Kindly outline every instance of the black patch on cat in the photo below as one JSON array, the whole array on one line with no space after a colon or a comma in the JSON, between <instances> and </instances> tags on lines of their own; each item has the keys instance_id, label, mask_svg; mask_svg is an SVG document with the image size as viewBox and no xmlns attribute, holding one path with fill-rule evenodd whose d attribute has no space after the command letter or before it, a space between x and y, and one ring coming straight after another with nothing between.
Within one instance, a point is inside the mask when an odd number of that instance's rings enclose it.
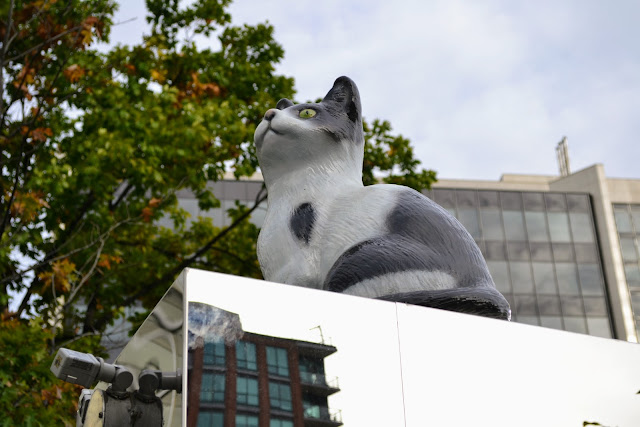
<instances>
[{"instance_id":1,"label":"black patch on cat","mask_svg":"<svg viewBox=\"0 0 640 427\"><path fill-rule=\"evenodd\" d=\"M315 211L313 207L310 203L303 203L297 207L290 219L290 227L296 237L308 245L310 238L316 217Z\"/></svg>"},{"instance_id":2,"label":"black patch on cat","mask_svg":"<svg viewBox=\"0 0 640 427\"><path fill-rule=\"evenodd\" d=\"M354 285L364 280L392 273L413 270L432 270L432 264L428 253L432 252L430 248L418 242L396 234L389 235L365 241L353 246L340 256L328 273L323 288L335 292L341 292Z\"/></svg>"},{"instance_id":3,"label":"black patch on cat","mask_svg":"<svg viewBox=\"0 0 640 427\"><path fill-rule=\"evenodd\" d=\"M428 272L439 271L452 275L458 287L475 287L493 283L483 257L473 239L462 225L445 210L420 193L408 188L397 196L396 203L386 219L387 234L383 236L360 243L347 250L333 265L325 281L325 289L340 292L366 279L402 271L421 270Z\"/></svg>"},{"instance_id":4,"label":"black patch on cat","mask_svg":"<svg viewBox=\"0 0 640 427\"><path fill-rule=\"evenodd\" d=\"M322 100L323 104L336 106L329 108L336 117L346 114L354 127L358 127L361 133L361 108L359 92L354 82L347 77L343 76L336 79L332 88Z\"/></svg>"}]
</instances>

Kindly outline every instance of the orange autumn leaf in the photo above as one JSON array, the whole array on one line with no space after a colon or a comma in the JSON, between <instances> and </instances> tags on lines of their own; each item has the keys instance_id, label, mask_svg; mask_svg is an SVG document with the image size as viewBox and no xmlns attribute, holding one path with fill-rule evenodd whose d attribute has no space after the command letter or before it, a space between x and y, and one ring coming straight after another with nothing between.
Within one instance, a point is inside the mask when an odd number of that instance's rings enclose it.
<instances>
[{"instance_id":1,"label":"orange autumn leaf","mask_svg":"<svg viewBox=\"0 0 640 427\"><path fill-rule=\"evenodd\" d=\"M59 260L52 263L50 271L44 272L39 274L38 277L43 283L42 293L54 284L56 291L69 292L71 288L71 283L76 278L74 273L76 265L67 258Z\"/></svg>"},{"instance_id":2,"label":"orange autumn leaf","mask_svg":"<svg viewBox=\"0 0 640 427\"><path fill-rule=\"evenodd\" d=\"M21 218L21 220L29 222L35 219L40 209L44 207L49 207L49 205L45 199L43 193L39 192L28 192L24 193L20 192L16 192L13 203L10 208L10 212L12 216Z\"/></svg>"},{"instance_id":3,"label":"orange autumn leaf","mask_svg":"<svg viewBox=\"0 0 640 427\"><path fill-rule=\"evenodd\" d=\"M148 206L151 208L155 208L159 206L162 201L162 199L158 198L153 198L149 200Z\"/></svg>"},{"instance_id":4,"label":"orange autumn leaf","mask_svg":"<svg viewBox=\"0 0 640 427\"><path fill-rule=\"evenodd\" d=\"M150 222L151 219L153 215L153 209L147 206L148 207L143 208L141 213L143 221L146 222Z\"/></svg>"},{"instance_id":5,"label":"orange autumn leaf","mask_svg":"<svg viewBox=\"0 0 640 427\"><path fill-rule=\"evenodd\" d=\"M82 68L77 64L73 64L64 70L63 72L66 78L72 83L74 83L80 80L85 74L85 70Z\"/></svg>"},{"instance_id":6,"label":"orange autumn leaf","mask_svg":"<svg viewBox=\"0 0 640 427\"><path fill-rule=\"evenodd\" d=\"M113 255L107 254L101 254L98 262L98 266L104 268L109 269L107 270L111 269L113 263L118 264L122 263L124 261L121 257Z\"/></svg>"},{"instance_id":7,"label":"orange autumn leaf","mask_svg":"<svg viewBox=\"0 0 640 427\"><path fill-rule=\"evenodd\" d=\"M31 133L32 138L36 141L40 141L42 142L46 141L47 137L49 137L53 135L52 129L48 128L35 128Z\"/></svg>"}]
</instances>

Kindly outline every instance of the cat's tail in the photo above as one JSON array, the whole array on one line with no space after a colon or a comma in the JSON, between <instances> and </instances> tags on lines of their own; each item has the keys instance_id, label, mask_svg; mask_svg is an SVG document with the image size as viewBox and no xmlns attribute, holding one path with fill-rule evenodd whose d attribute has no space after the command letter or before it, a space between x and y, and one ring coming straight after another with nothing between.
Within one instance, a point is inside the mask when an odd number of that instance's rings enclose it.
<instances>
[{"instance_id":1,"label":"cat's tail","mask_svg":"<svg viewBox=\"0 0 640 427\"><path fill-rule=\"evenodd\" d=\"M492 287L487 286L485 287L470 287L449 289L429 290L393 294L380 296L379 299L416 305L464 313L505 320L511 320L511 310L509 304L502 294Z\"/></svg>"}]
</instances>

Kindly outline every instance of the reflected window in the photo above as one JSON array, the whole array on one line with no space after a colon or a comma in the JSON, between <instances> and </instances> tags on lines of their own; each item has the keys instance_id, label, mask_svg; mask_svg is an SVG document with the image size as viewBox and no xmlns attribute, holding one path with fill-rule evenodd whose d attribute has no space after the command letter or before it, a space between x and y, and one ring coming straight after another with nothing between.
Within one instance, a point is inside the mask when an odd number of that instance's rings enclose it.
<instances>
[{"instance_id":1,"label":"reflected window","mask_svg":"<svg viewBox=\"0 0 640 427\"><path fill-rule=\"evenodd\" d=\"M528 261L529 259L530 253L527 242L516 242L510 241L512 242L507 242L508 256L510 260L521 261Z\"/></svg>"},{"instance_id":2,"label":"reflected window","mask_svg":"<svg viewBox=\"0 0 640 427\"><path fill-rule=\"evenodd\" d=\"M486 259L495 260L507 260L506 254L506 250L504 241L497 242L487 241L484 246L484 251Z\"/></svg>"},{"instance_id":3,"label":"reflected window","mask_svg":"<svg viewBox=\"0 0 640 427\"><path fill-rule=\"evenodd\" d=\"M200 402L224 402L225 386L225 375L216 373L202 373L202 380L200 398Z\"/></svg>"},{"instance_id":4,"label":"reflected window","mask_svg":"<svg viewBox=\"0 0 640 427\"><path fill-rule=\"evenodd\" d=\"M582 293L585 295L603 295L603 281L598 264L578 264L578 272L582 289Z\"/></svg>"},{"instance_id":5,"label":"reflected window","mask_svg":"<svg viewBox=\"0 0 640 427\"><path fill-rule=\"evenodd\" d=\"M483 232L484 240L504 240L504 236L500 214L500 211L497 209L481 209L480 212Z\"/></svg>"},{"instance_id":6,"label":"reflected window","mask_svg":"<svg viewBox=\"0 0 640 427\"><path fill-rule=\"evenodd\" d=\"M540 316L540 326L555 329L564 330L563 326L562 319L560 316Z\"/></svg>"},{"instance_id":7,"label":"reflected window","mask_svg":"<svg viewBox=\"0 0 640 427\"><path fill-rule=\"evenodd\" d=\"M457 205L460 210L464 208L471 208L476 206L476 192L467 190L457 190L456 195Z\"/></svg>"},{"instance_id":8,"label":"reflected window","mask_svg":"<svg viewBox=\"0 0 640 427\"><path fill-rule=\"evenodd\" d=\"M638 256L636 252L636 245L635 238L629 237L621 237L620 240L623 258L624 261L638 261Z\"/></svg>"},{"instance_id":9,"label":"reflected window","mask_svg":"<svg viewBox=\"0 0 640 427\"><path fill-rule=\"evenodd\" d=\"M552 263L546 262L533 262L532 264L534 280L537 294L557 294L557 290L554 272Z\"/></svg>"},{"instance_id":10,"label":"reflected window","mask_svg":"<svg viewBox=\"0 0 640 427\"><path fill-rule=\"evenodd\" d=\"M577 273L576 264L572 263L556 263L555 266L558 286L560 294L569 295L579 295L580 292Z\"/></svg>"},{"instance_id":11,"label":"reflected window","mask_svg":"<svg viewBox=\"0 0 640 427\"><path fill-rule=\"evenodd\" d=\"M568 243L552 243L552 249L554 257L554 260L559 261L573 261L574 259L573 246Z\"/></svg>"},{"instance_id":12,"label":"reflected window","mask_svg":"<svg viewBox=\"0 0 640 427\"><path fill-rule=\"evenodd\" d=\"M273 418L271 418L270 421L269 427L293 427L293 421L285 419Z\"/></svg>"},{"instance_id":13,"label":"reflected window","mask_svg":"<svg viewBox=\"0 0 640 427\"><path fill-rule=\"evenodd\" d=\"M523 207L521 193L517 192L501 192L501 198L502 208L505 210L510 210L521 211Z\"/></svg>"},{"instance_id":14,"label":"reflected window","mask_svg":"<svg viewBox=\"0 0 640 427\"><path fill-rule=\"evenodd\" d=\"M236 421L235 426L238 427L258 427L259 425L258 416L254 415L237 414L236 417Z\"/></svg>"},{"instance_id":15,"label":"reflected window","mask_svg":"<svg viewBox=\"0 0 640 427\"><path fill-rule=\"evenodd\" d=\"M500 207L498 197L498 193L495 191L478 191L478 199L480 207L487 208L496 208L496 209Z\"/></svg>"},{"instance_id":16,"label":"reflected window","mask_svg":"<svg viewBox=\"0 0 640 427\"><path fill-rule=\"evenodd\" d=\"M614 206L614 214L617 228L619 233L632 233L633 231L630 215L626 205L624 206Z\"/></svg>"},{"instance_id":17,"label":"reflected window","mask_svg":"<svg viewBox=\"0 0 640 427\"><path fill-rule=\"evenodd\" d=\"M536 303L535 296L531 295L515 295L515 303L516 301L515 311L519 318L524 315L526 316L535 315L537 314L536 307Z\"/></svg>"},{"instance_id":18,"label":"reflected window","mask_svg":"<svg viewBox=\"0 0 640 427\"><path fill-rule=\"evenodd\" d=\"M257 370L256 355L256 348L255 344L247 342L241 341L236 341L236 349L237 365L238 369L243 369L255 371Z\"/></svg>"},{"instance_id":19,"label":"reflected window","mask_svg":"<svg viewBox=\"0 0 640 427\"><path fill-rule=\"evenodd\" d=\"M629 287L640 287L640 268L638 264L625 264L625 274L627 279L627 283Z\"/></svg>"},{"instance_id":20,"label":"reflected window","mask_svg":"<svg viewBox=\"0 0 640 427\"><path fill-rule=\"evenodd\" d=\"M531 266L529 262L510 262L509 265L511 273L512 285L513 285L514 293L533 293L534 291L533 282L531 272Z\"/></svg>"},{"instance_id":21,"label":"reflected window","mask_svg":"<svg viewBox=\"0 0 640 427\"><path fill-rule=\"evenodd\" d=\"M564 194L550 193L545 193L544 195L546 207L548 211L566 211L567 207L565 199Z\"/></svg>"},{"instance_id":22,"label":"reflected window","mask_svg":"<svg viewBox=\"0 0 640 427\"><path fill-rule=\"evenodd\" d=\"M455 190L441 189L434 189L433 191L434 201L447 210L451 209L455 209Z\"/></svg>"},{"instance_id":23,"label":"reflected window","mask_svg":"<svg viewBox=\"0 0 640 427\"><path fill-rule=\"evenodd\" d=\"M588 334L596 336L606 338L612 338L611 331L610 323L608 318L604 317L587 317L587 322Z\"/></svg>"},{"instance_id":24,"label":"reflected window","mask_svg":"<svg viewBox=\"0 0 640 427\"><path fill-rule=\"evenodd\" d=\"M597 247L593 244L578 243L574 245L575 255L576 253L576 259L579 263L582 262L590 263L594 262L598 262Z\"/></svg>"},{"instance_id":25,"label":"reflected window","mask_svg":"<svg viewBox=\"0 0 640 427\"><path fill-rule=\"evenodd\" d=\"M632 292L634 293L631 293L631 300L633 311L636 313L640 313L640 293L636 292Z\"/></svg>"},{"instance_id":26,"label":"reflected window","mask_svg":"<svg viewBox=\"0 0 640 427\"><path fill-rule=\"evenodd\" d=\"M634 229L636 230L636 233L640 233L640 206L636 205L632 205L630 208L631 212L631 217L632 215Z\"/></svg>"},{"instance_id":27,"label":"reflected window","mask_svg":"<svg viewBox=\"0 0 640 427\"><path fill-rule=\"evenodd\" d=\"M538 316L517 316L517 321L520 323L536 326L540 326L540 320Z\"/></svg>"},{"instance_id":28,"label":"reflected window","mask_svg":"<svg viewBox=\"0 0 640 427\"><path fill-rule=\"evenodd\" d=\"M548 220L549 224L550 236L552 242L570 242L571 238L568 219L568 214L563 212L547 212Z\"/></svg>"},{"instance_id":29,"label":"reflected window","mask_svg":"<svg viewBox=\"0 0 640 427\"><path fill-rule=\"evenodd\" d=\"M565 316L584 316L584 312L583 308L582 299L577 296L561 296L561 303L562 311Z\"/></svg>"},{"instance_id":30,"label":"reflected window","mask_svg":"<svg viewBox=\"0 0 640 427\"><path fill-rule=\"evenodd\" d=\"M225 366L225 347L223 342L205 342L204 349L204 365L210 365Z\"/></svg>"},{"instance_id":31,"label":"reflected window","mask_svg":"<svg viewBox=\"0 0 640 427\"><path fill-rule=\"evenodd\" d=\"M544 242L549 241L547 226L546 220L544 212L531 212L527 211L525 214L525 218L527 233L530 241L535 242Z\"/></svg>"},{"instance_id":32,"label":"reflected window","mask_svg":"<svg viewBox=\"0 0 640 427\"><path fill-rule=\"evenodd\" d=\"M305 383L320 384L326 384L324 372L324 364L322 359L311 358L302 356L299 359L299 369L300 373L301 381Z\"/></svg>"},{"instance_id":33,"label":"reflected window","mask_svg":"<svg viewBox=\"0 0 640 427\"><path fill-rule=\"evenodd\" d=\"M266 350L268 371L269 373L280 376L289 376L289 371L287 353L286 349L267 346Z\"/></svg>"},{"instance_id":34,"label":"reflected window","mask_svg":"<svg viewBox=\"0 0 640 427\"><path fill-rule=\"evenodd\" d=\"M290 385L276 382L269 381L269 391L270 405L272 409L279 409L285 411L292 411L292 407L291 392Z\"/></svg>"},{"instance_id":35,"label":"reflected window","mask_svg":"<svg viewBox=\"0 0 640 427\"><path fill-rule=\"evenodd\" d=\"M524 220L522 211L504 211L503 216L505 231L506 239L513 241L525 241L526 239Z\"/></svg>"},{"instance_id":36,"label":"reflected window","mask_svg":"<svg viewBox=\"0 0 640 427\"><path fill-rule=\"evenodd\" d=\"M588 316L606 316L607 312L606 303L604 297L590 297L586 296L583 298L585 311Z\"/></svg>"},{"instance_id":37,"label":"reflected window","mask_svg":"<svg viewBox=\"0 0 640 427\"><path fill-rule=\"evenodd\" d=\"M528 193L523 193L523 198L524 206L525 210L534 211L544 211L545 207L544 201L542 193Z\"/></svg>"},{"instance_id":38,"label":"reflected window","mask_svg":"<svg viewBox=\"0 0 640 427\"><path fill-rule=\"evenodd\" d=\"M237 403L241 405L258 406L258 382L256 378L252 378L248 377L238 376L236 385L237 389Z\"/></svg>"},{"instance_id":39,"label":"reflected window","mask_svg":"<svg viewBox=\"0 0 640 427\"><path fill-rule=\"evenodd\" d=\"M553 259L551 247L550 243L544 242L530 242L529 245L530 246L531 258L534 261L552 261Z\"/></svg>"},{"instance_id":40,"label":"reflected window","mask_svg":"<svg viewBox=\"0 0 640 427\"><path fill-rule=\"evenodd\" d=\"M539 295L537 299L538 306L539 312L541 316L561 316L560 300L557 296L553 295Z\"/></svg>"},{"instance_id":41,"label":"reflected window","mask_svg":"<svg viewBox=\"0 0 640 427\"><path fill-rule=\"evenodd\" d=\"M219 411L212 411L200 409L198 414L197 425L199 427L224 427L224 414Z\"/></svg>"},{"instance_id":42,"label":"reflected window","mask_svg":"<svg viewBox=\"0 0 640 427\"><path fill-rule=\"evenodd\" d=\"M578 333L586 334L587 330L584 317L580 317L564 316L564 320L565 330Z\"/></svg>"},{"instance_id":43,"label":"reflected window","mask_svg":"<svg viewBox=\"0 0 640 427\"><path fill-rule=\"evenodd\" d=\"M459 220L475 240L481 238L480 225L477 210L474 208L458 208L458 218Z\"/></svg>"},{"instance_id":44,"label":"reflected window","mask_svg":"<svg viewBox=\"0 0 640 427\"><path fill-rule=\"evenodd\" d=\"M497 289L501 292L511 292L511 288L509 275L508 270L508 265L506 261L487 261L487 265L488 267Z\"/></svg>"},{"instance_id":45,"label":"reflected window","mask_svg":"<svg viewBox=\"0 0 640 427\"><path fill-rule=\"evenodd\" d=\"M306 393L303 393L303 400L304 418L322 419L327 420L329 419L329 412L326 399L324 398Z\"/></svg>"},{"instance_id":46,"label":"reflected window","mask_svg":"<svg viewBox=\"0 0 640 427\"><path fill-rule=\"evenodd\" d=\"M566 196L568 208L569 212L590 212L590 207L589 196L585 194L567 194Z\"/></svg>"},{"instance_id":47,"label":"reflected window","mask_svg":"<svg viewBox=\"0 0 640 427\"><path fill-rule=\"evenodd\" d=\"M590 215L586 213L572 212L569 215L571 226L572 235L575 242L586 243L593 243L595 240Z\"/></svg>"}]
</instances>

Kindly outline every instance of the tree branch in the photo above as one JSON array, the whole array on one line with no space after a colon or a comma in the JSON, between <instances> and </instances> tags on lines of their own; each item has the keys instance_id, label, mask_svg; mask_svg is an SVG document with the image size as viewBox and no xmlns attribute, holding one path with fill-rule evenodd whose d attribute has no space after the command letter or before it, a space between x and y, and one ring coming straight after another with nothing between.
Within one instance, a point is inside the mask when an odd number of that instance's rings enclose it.
<instances>
[{"instance_id":1,"label":"tree branch","mask_svg":"<svg viewBox=\"0 0 640 427\"><path fill-rule=\"evenodd\" d=\"M4 113L4 75L5 57L8 51L9 37L11 30L13 14L14 0L10 0L7 22L5 37L3 43L2 52L0 56L0 113Z\"/></svg>"},{"instance_id":2,"label":"tree branch","mask_svg":"<svg viewBox=\"0 0 640 427\"><path fill-rule=\"evenodd\" d=\"M255 201L254 206L221 231L193 254L189 257L185 259L176 266L167 272L160 278L142 286L139 291L124 299L119 306L125 307L130 305L143 295L160 285L164 285L169 281L174 279L177 274L194 263L200 257L209 250L232 230L249 217L258 207L261 203L267 199L266 189L263 183L263 186L257 195ZM100 330L109 322L113 319L114 315L112 311L104 315L96 322L95 329Z\"/></svg>"}]
</instances>

